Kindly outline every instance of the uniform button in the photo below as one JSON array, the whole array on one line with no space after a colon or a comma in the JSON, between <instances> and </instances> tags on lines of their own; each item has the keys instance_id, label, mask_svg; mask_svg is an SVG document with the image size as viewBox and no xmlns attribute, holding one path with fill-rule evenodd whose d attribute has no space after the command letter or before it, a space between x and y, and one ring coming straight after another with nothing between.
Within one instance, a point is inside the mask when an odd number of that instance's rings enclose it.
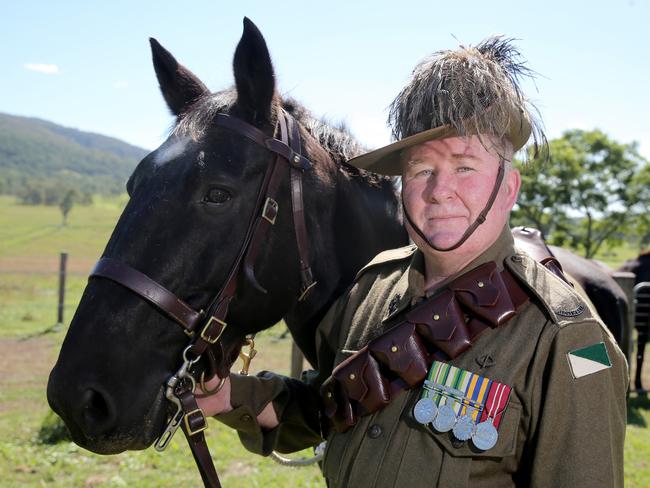
<instances>
[{"instance_id":1,"label":"uniform button","mask_svg":"<svg viewBox=\"0 0 650 488\"><path fill-rule=\"evenodd\" d=\"M250 422L252 419L251 415L247 414L243 414L240 418L241 421L244 422Z\"/></svg>"},{"instance_id":2,"label":"uniform button","mask_svg":"<svg viewBox=\"0 0 650 488\"><path fill-rule=\"evenodd\" d=\"M373 424L368 430L368 436L373 439L375 439L381 436L382 432L382 428L377 424Z\"/></svg>"}]
</instances>

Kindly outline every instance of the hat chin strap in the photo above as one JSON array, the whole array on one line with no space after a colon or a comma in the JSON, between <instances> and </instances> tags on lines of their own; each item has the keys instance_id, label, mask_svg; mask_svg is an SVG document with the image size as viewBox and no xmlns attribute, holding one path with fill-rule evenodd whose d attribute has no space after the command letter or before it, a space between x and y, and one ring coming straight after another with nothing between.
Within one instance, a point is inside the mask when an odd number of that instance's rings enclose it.
<instances>
[{"instance_id":1,"label":"hat chin strap","mask_svg":"<svg viewBox=\"0 0 650 488\"><path fill-rule=\"evenodd\" d=\"M416 224L408 213L403 197L404 192L402 190L402 205L404 214L408 222L420 238L432 249L439 252L446 252L454 250L461 246L486 219L486 217L492 206L495 200L504 177L505 170L503 157L499 163L499 168L493 189L484 208L476 219L467 229L463 235L456 243L449 247L440 247L433 244Z\"/></svg>"}]
</instances>

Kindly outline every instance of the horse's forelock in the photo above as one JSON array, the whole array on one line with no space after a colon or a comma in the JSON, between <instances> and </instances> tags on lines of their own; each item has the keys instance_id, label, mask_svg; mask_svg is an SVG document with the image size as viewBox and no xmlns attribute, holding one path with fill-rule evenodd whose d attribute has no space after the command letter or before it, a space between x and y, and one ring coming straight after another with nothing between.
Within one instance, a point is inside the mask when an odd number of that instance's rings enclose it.
<instances>
[{"instance_id":1,"label":"horse's forelock","mask_svg":"<svg viewBox=\"0 0 650 488\"><path fill-rule=\"evenodd\" d=\"M229 113L230 109L235 103L238 95L234 89L230 89L208 95L203 97L198 100L184 113L181 116L172 130L172 135L180 137L190 137L196 141L200 140L212 123L212 121L217 113Z\"/></svg>"}]
</instances>

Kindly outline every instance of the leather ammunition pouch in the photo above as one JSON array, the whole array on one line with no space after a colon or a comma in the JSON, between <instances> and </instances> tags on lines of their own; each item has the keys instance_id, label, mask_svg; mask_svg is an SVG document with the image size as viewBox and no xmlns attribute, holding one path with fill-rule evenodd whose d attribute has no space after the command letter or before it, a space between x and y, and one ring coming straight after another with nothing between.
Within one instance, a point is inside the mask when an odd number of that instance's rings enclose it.
<instances>
[{"instance_id":1,"label":"leather ammunition pouch","mask_svg":"<svg viewBox=\"0 0 650 488\"><path fill-rule=\"evenodd\" d=\"M340 433L355 425L359 416L370 414L384 407L400 392L420 385L425 378L434 359L446 361L456 358L470 347L477 336L486 329L499 327L511 319L528 300L528 295L507 269L499 272L494 261L482 265L456 279L440 292L407 312L404 320L373 340L366 346L336 366L331 375L322 385L321 394L324 400L325 414Z\"/></svg>"}]
</instances>

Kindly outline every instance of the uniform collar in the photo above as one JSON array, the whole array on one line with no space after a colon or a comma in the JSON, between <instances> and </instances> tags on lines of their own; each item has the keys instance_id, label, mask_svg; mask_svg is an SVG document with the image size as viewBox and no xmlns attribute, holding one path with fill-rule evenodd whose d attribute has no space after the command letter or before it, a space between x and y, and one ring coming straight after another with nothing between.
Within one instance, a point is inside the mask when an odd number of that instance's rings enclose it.
<instances>
[{"instance_id":1,"label":"uniform collar","mask_svg":"<svg viewBox=\"0 0 650 488\"><path fill-rule=\"evenodd\" d=\"M498 270L503 270L503 260L515 253L514 246L514 239L507 223L496 241L484 252L457 273L440 282L434 289L425 291L425 270L424 255L420 249L416 249L407 268L395 285L394 292L385 317L383 321L389 320L407 308L434 294L455 279L464 274L485 263L492 261L496 262Z\"/></svg>"}]
</instances>

